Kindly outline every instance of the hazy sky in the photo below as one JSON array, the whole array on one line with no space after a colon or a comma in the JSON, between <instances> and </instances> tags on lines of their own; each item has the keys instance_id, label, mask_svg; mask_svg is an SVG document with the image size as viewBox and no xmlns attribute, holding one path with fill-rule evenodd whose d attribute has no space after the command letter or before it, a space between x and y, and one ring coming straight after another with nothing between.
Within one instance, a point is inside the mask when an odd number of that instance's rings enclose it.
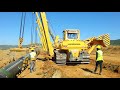
<instances>
[{"instance_id":1,"label":"hazy sky","mask_svg":"<svg viewBox=\"0 0 120 90\"><path fill-rule=\"evenodd\" d=\"M102 34L104 34L109 33L112 40L119 39L120 39L120 12L48 12L46 13L48 21L50 24L51 29L52 27L52 31L54 35L59 35L62 39L62 31L66 29L79 29L80 31L80 38L83 40L89 38L89 37L98 36ZM20 30L21 14L23 13L19 12L0 12L0 45L8 44L17 45L18 43L18 41ZM26 22L24 36L24 40L23 44L29 44L31 41L31 34L32 16L32 12L27 12L26 17ZM34 19L36 18L34 14ZM38 40L39 42L39 37Z\"/></svg>"}]
</instances>

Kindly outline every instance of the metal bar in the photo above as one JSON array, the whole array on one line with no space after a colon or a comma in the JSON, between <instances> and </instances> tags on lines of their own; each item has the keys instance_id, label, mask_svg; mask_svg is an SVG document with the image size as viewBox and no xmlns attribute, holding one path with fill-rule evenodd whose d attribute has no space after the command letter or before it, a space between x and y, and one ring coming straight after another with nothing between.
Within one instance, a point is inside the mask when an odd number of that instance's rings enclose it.
<instances>
[{"instance_id":1,"label":"metal bar","mask_svg":"<svg viewBox=\"0 0 120 90\"><path fill-rule=\"evenodd\" d=\"M43 28L40 18L40 17L36 11L35 15L36 13L37 23L40 30L39 32L41 33L41 37L42 41L41 39L42 45L44 48L43 47L44 51L48 52L46 51L49 51L47 49L47 45L46 47L47 43L47 42L45 38L45 34Z\"/></svg>"}]
</instances>

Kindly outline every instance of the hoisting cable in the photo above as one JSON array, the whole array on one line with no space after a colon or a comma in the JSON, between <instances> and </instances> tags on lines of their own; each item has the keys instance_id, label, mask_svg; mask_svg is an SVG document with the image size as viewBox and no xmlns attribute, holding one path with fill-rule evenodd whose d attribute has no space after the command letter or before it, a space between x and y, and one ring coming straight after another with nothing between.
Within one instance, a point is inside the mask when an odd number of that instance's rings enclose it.
<instances>
[{"instance_id":1,"label":"hoisting cable","mask_svg":"<svg viewBox=\"0 0 120 90\"><path fill-rule=\"evenodd\" d=\"M31 44L33 44L33 15L32 13L32 18L31 29Z\"/></svg>"},{"instance_id":2,"label":"hoisting cable","mask_svg":"<svg viewBox=\"0 0 120 90\"><path fill-rule=\"evenodd\" d=\"M34 28L35 32L35 44L37 44L37 30L35 29Z\"/></svg>"},{"instance_id":3,"label":"hoisting cable","mask_svg":"<svg viewBox=\"0 0 120 90\"><path fill-rule=\"evenodd\" d=\"M22 11L21 22L20 29L20 33L19 38L21 38L22 27L23 17L23 13Z\"/></svg>"},{"instance_id":4,"label":"hoisting cable","mask_svg":"<svg viewBox=\"0 0 120 90\"><path fill-rule=\"evenodd\" d=\"M21 48L22 48L22 45L24 32L25 22L26 14L25 12L25 16L23 12L22 12L21 20L20 31L19 39L19 43L18 47ZM24 23L23 21L24 19Z\"/></svg>"},{"instance_id":5,"label":"hoisting cable","mask_svg":"<svg viewBox=\"0 0 120 90\"><path fill-rule=\"evenodd\" d=\"M37 39L37 31L35 27L36 23L35 25L35 16L33 16L33 27L34 39L34 44L38 43L37 42L36 37ZM33 15L33 14L32 13L32 15Z\"/></svg>"},{"instance_id":6,"label":"hoisting cable","mask_svg":"<svg viewBox=\"0 0 120 90\"><path fill-rule=\"evenodd\" d=\"M56 34L54 29L53 28L49 18L48 17L49 21L48 24L49 28L48 26L49 30L49 32L54 42ZM53 30L54 34L52 32Z\"/></svg>"},{"instance_id":7,"label":"hoisting cable","mask_svg":"<svg viewBox=\"0 0 120 90\"><path fill-rule=\"evenodd\" d=\"M31 31L31 44L35 43L34 42L34 17L32 13L32 18Z\"/></svg>"},{"instance_id":8,"label":"hoisting cable","mask_svg":"<svg viewBox=\"0 0 120 90\"><path fill-rule=\"evenodd\" d=\"M23 38L25 25L26 17L26 13L25 11L24 19L23 30L22 34L22 38Z\"/></svg>"},{"instance_id":9,"label":"hoisting cable","mask_svg":"<svg viewBox=\"0 0 120 90\"><path fill-rule=\"evenodd\" d=\"M33 34L32 29L32 25L31 27L31 44L33 44L33 37L32 32Z\"/></svg>"},{"instance_id":10,"label":"hoisting cable","mask_svg":"<svg viewBox=\"0 0 120 90\"><path fill-rule=\"evenodd\" d=\"M51 30L50 26L48 26L49 30L49 32L54 42L55 38Z\"/></svg>"},{"instance_id":11,"label":"hoisting cable","mask_svg":"<svg viewBox=\"0 0 120 90\"><path fill-rule=\"evenodd\" d=\"M34 42L37 46L37 32L36 28L35 24L36 26L35 21L35 16L33 16L33 26L35 37L33 38L35 39Z\"/></svg>"}]
</instances>

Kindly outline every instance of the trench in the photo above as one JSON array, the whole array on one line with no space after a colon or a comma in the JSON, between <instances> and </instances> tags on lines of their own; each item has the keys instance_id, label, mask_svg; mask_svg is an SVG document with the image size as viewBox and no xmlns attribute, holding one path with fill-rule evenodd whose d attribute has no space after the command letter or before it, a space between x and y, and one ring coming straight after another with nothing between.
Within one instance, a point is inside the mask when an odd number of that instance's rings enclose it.
<instances>
[{"instance_id":1,"label":"trench","mask_svg":"<svg viewBox=\"0 0 120 90\"><path fill-rule=\"evenodd\" d=\"M120 75L120 65L116 65L109 63L104 63L103 66L104 69L109 70L115 73L119 73Z\"/></svg>"},{"instance_id":2,"label":"trench","mask_svg":"<svg viewBox=\"0 0 120 90\"><path fill-rule=\"evenodd\" d=\"M109 70L115 73L119 73L120 75L120 65L116 65L108 62L103 62L103 69ZM93 59L91 59L91 64L94 65L95 65L95 63Z\"/></svg>"}]
</instances>

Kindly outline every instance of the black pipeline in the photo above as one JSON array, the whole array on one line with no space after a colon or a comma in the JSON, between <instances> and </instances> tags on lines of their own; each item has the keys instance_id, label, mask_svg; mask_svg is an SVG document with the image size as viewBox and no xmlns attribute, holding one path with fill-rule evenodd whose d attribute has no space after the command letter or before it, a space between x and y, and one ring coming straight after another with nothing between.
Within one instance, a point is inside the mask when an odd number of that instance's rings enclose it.
<instances>
[{"instance_id":1,"label":"black pipeline","mask_svg":"<svg viewBox=\"0 0 120 90\"><path fill-rule=\"evenodd\" d=\"M29 54L27 54L27 55L22 57L15 61L6 66L1 69L0 70L0 78L16 78L16 75L22 71L22 67L23 68L27 67L27 64L24 66L23 67L24 61L25 60L28 58L29 58Z\"/></svg>"},{"instance_id":2,"label":"black pipeline","mask_svg":"<svg viewBox=\"0 0 120 90\"><path fill-rule=\"evenodd\" d=\"M28 53L27 55L26 55L11 63L1 69L0 70L0 78L17 78L16 75L20 73L22 70L23 69L25 69L28 65L29 64L24 64L25 62L26 61L30 59L30 57ZM39 55L40 51L39 47L38 49L37 47L35 50L37 54L38 55Z\"/></svg>"}]
</instances>

